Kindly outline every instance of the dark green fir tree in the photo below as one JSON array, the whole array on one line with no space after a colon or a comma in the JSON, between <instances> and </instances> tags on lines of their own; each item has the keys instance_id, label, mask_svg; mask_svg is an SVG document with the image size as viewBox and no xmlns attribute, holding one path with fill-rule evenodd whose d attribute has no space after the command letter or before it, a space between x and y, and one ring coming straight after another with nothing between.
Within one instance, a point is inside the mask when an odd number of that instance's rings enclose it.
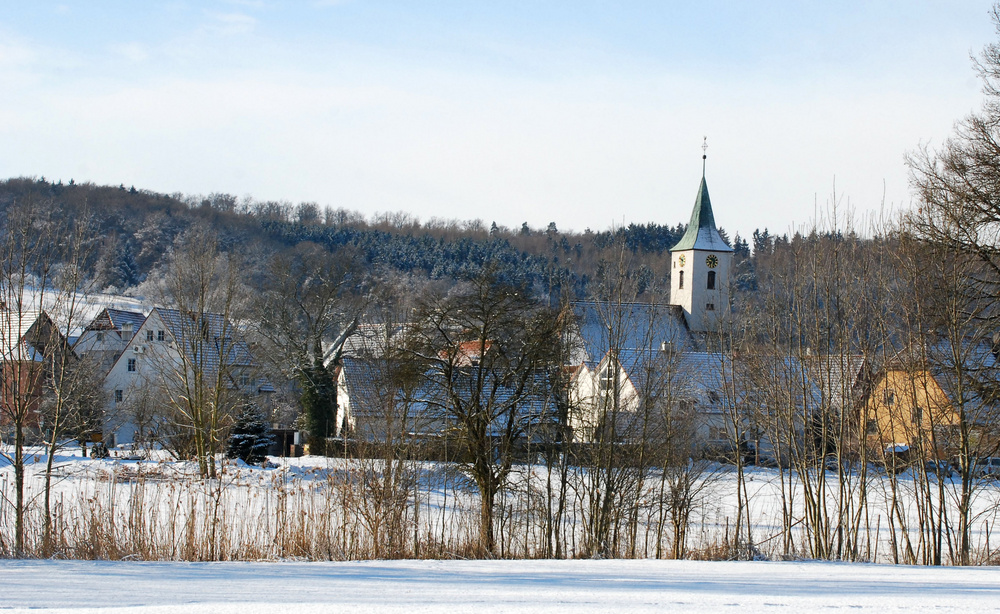
<instances>
[{"instance_id":1,"label":"dark green fir tree","mask_svg":"<svg viewBox=\"0 0 1000 614\"><path fill-rule=\"evenodd\" d=\"M270 426L264 414L256 404L249 402L244 405L234 425L228 444L227 457L232 458L239 458L250 464L259 464L266 458L267 451L273 440Z\"/></svg>"}]
</instances>

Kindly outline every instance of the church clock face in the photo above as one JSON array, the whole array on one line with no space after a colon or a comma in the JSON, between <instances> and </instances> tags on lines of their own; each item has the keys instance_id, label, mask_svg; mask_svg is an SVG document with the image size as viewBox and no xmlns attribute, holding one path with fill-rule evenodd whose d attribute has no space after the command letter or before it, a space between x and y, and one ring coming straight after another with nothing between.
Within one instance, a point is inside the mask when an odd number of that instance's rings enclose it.
<instances>
[{"instance_id":1,"label":"church clock face","mask_svg":"<svg viewBox=\"0 0 1000 614\"><path fill-rule=\"evenodd\" d=\"M706 265L710 268L717 268L719 261L717 255L712 254L706 257Z\"/></svg>"},{"instance_id":2,"label":"church clock face","mask_svg":"<svg viewBox=\"0 0 1000 614\"><path fill-rule=\"evenodd\" d=\"M686 262L686 258L685 255L680 255L678 260L680 267L684 267Z\"/></svg>"}]
</instances>

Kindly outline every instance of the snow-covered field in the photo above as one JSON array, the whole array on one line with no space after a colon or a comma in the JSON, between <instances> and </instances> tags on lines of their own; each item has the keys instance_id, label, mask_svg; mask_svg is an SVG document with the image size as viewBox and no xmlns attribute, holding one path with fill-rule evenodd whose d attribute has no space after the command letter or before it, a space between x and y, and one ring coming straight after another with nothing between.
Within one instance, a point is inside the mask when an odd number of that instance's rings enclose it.
<instances>
[{"instance_id":1,"label":"snow-covered field","mask_svg":"<svg viewBox=\"0 0 1000 614\"><path fill-rule=\"evenodd\" d=\"M345 612L457 612L818 612L994 612L1000 610L1000 568L930 568L853 564L623 560L501 561L385 561L322 563L151 563L147 562L5 561L0 572L0 609L27 611L146 613L175 612L238 614Z\"/></svg>"},{"instance_id":2,"label":"snow-covered field","mask_svg":"<svg viewBox=\"0 0 1000 614\"><path fill-rule=\"evenodd\" d=\"M305 562L294 558L350 558L371 549L344 549L366 536L363 500L351 502L360 466L354 461L327 458L275 459L269 469L230 463L219 480L198 480L193 463L85 459L70 449L57 458L53 489L58 541L65 546L55 556L134 559L121 561L0 560L0 611L257 613L290 612L602 612L739 611L1000 612L1000 567L919 567L818 562L730 562L639 560L413 560L345 562ZM421 545L438 545L442 556L456 556L447 546L467 539L474 526L476 496L447 463L418 463L413 466L420 476L419 519L404 524L419 532ZM692 543L717 538L732 513L734 483L724 471L692 519ZM753 468L748 477L757 536L765 539L774 529L779 498L777 470ZM1000 484L985 484L977 500L976 535L979 552L993 553L990 537L1000 504ZM44 456L39 450L27 460L32 526L37 527ZM506 531L513 554L520 539L540 529L530 515L512 516ZM198 563L134 560L214 558L241 557L271 561ZM875 502L871 518L877 542L886 540L885 517ZM0 505L0 538L10 544L10 503ZM12 467L0 467L0 489L9 501ZM579 532L579 518L569 519L570 533ZM881 478L875 477L871 496L877 495ZM299 539L312 550L296 550ZM541 474L522 467L522 476ZM417 514L413 501L407 513Z\"/></svg>"},{"instance_id":3,"label":"snow-covered field","mask_svg":"<svg viewBox=\"0 0 1000 614\"><path fill-rule=\"evenodd\" d=\"M195 463L170 461L165 457L144 461L80 458L78 450L66 449L56 459L52 489L54 547L41 550L44 455L40 450L27 457L27 553L60 558L150 560L331 560L414 557L463 558L470 554L469 545L475 541L479 505L475 489L448 463L416 462L409 464L408 492L398 501L400 517L392 525L391 508L378 508L380 462L316 457L273 459L268 469L228 461L219 480L199 480ZM868 507L863 510L860 560L885 562L923 559L891 556L904 532L918 549L923 542L913 507L918 493L913 475L899 475L899 511L891 517L886 477L875 474L869 477ZM518 467L509 490L500 501L499 554L509 558L546 556L544 467ZM781 549L782 475L775 469L747 468L747 489L756 555L772 559L804 554L801 503L794 506L793 548ZM690 558L719 558L727 555L711 549L724 542L735 520L736 484L731 468L721 466L711 486L693 507L687 539ZM1000 515L1000 482L987 481L976 491L971 528L973 564L988 564L1000 560L1000 538L995 528ZM658 511L651 495L640 511L637 548L620 556L644 558L669 557L670 533L657 533ZM568 557L586 555L583 545L587 510L584 497L572 491L560 533ZM12 467L0 465L0 550L10 553L13 540ZM958 485L957 477L942 483L950 502ZM793 484L790 495L797 500L801 488ZM951 562L947 548L942 562Z\"/></svg>"}]
</instances>

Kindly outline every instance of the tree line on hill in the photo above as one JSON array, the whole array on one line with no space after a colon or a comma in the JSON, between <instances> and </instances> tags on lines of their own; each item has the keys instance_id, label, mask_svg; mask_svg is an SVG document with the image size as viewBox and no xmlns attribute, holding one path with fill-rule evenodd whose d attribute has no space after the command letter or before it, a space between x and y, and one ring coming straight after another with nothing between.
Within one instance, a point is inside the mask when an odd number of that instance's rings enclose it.
<instances>
[{"instance_id":1,"label":"tree line on hill","mask_svg":"<svg viewBox=\"0 0 1000 614\"><path fill-rule=\"evenodd\" d=\"M307 241L335 251L347 245L358 252L367 265L434 280L460 279L488 264L505 278L524 282L554 297L565 291L583 299L602 259L620 243L633 253L641 275L650 276L663 269L669 248L682 236L686 225L635 224L602 231L560 232L553 222L544 229L532 229L526 224L515 230L477 220L466 221L431 219L423 222L403 212L375 214L369 219L357 212L303 203L260 201L216 192L205 197L161 194L122 185L117 187L23 177L0 181L0 212L16 203L53 205L69 216L93 219L98 239L85 271L96 288L121 293L140 284L164 260L179 234L195 226L204 227L217 234L223 252L234 246L263 254L280 253ZM740 259L750 259L748 242L737 236L732 243Z\"/></svg>"}]
</instances>

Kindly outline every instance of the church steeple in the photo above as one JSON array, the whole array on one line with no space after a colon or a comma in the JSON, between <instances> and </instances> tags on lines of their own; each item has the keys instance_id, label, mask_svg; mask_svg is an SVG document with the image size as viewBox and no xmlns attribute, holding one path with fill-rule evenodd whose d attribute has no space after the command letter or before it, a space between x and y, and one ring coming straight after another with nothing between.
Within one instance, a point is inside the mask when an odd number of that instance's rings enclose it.
<instances>
[{"instance_id":1,"label":"church steeple","mask_svg":"<svg viewBox=\"0 0 1000 614\"><path fill-rule=\"evenodd\" d=\"M701 250L733 252L732 248L725 244L717 230L703 168L703 175L688 227L680 240L670 251L676 251L696 249Z\"/></svg>"},{"instance_id":2,"label":"church steeple","mask_svg":"<svg viewBox=\"0 0 1000 614\"><path fill-rule=\"evenodd\" d=\"M716 227L704 169L704 160L708 157L703 154L703 174L688 227L678 243L671 248L671 303L682 308L690 330L696 332L705 332L718 329L726 320L729 309L729 275L734 250L725 244Z\"/></svg>"}]
</instances>

